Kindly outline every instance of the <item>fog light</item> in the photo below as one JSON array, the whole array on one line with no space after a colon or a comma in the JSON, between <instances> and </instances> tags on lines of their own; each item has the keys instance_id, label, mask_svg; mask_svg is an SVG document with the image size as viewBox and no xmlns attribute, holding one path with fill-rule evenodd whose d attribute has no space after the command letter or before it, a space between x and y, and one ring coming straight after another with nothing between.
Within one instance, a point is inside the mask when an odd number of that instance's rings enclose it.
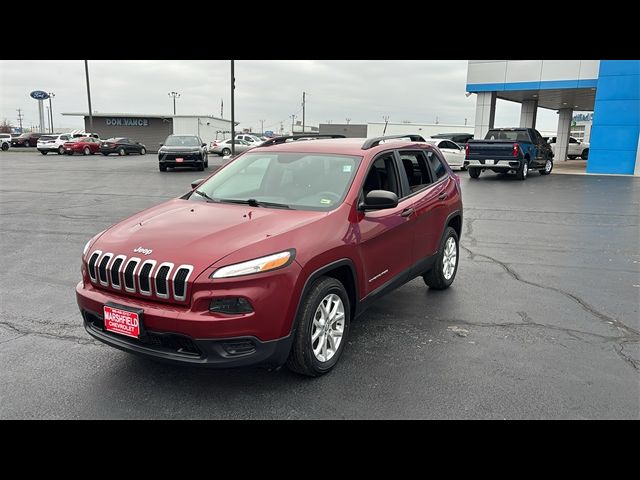
<instances>
[{"instance_id":1,"label":"fog light","mask_svg":"<svg viewBox=\"0 0 640 480\"><path fill-rule=\"evenodd\" d=\"M253 310L249 301L241 297L229 297L225 298L215 298L211 300L209 308L210 311L214 312L230 314L247 313L251 313Z\"/></svg>"}]
</instances>

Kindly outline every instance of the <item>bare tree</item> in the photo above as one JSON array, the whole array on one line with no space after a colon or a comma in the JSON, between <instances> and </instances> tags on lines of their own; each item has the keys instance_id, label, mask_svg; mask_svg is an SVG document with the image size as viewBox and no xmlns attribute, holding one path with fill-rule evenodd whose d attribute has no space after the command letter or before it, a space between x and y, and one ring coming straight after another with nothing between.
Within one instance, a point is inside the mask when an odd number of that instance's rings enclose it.
<instances>
[{"instance_id":1,"label":"bare tree","mask_svg":"<svg viewBox=\"0 0 640 480\"><path fill-rule=\"evenodd\" d=\"M11 133L13 127L12 126L7 120L5 117L0 125L0 133Z\"/></svg>"}]
</instances>

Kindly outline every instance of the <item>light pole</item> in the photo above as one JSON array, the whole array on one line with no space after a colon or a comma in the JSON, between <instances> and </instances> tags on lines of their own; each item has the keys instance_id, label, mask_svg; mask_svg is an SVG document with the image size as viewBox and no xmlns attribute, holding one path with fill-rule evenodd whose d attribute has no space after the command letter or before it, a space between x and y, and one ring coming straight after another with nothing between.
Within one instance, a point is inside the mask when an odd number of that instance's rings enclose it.
<instances>
[{"instance_id":1,"label":"light pole","mask_svg":"<svg viewBox=\"0 0 640 480\"><path fill-rule=\"evenodd\" d=\"M177 92L171 91L173 92L168 93L168 96L173 97L173 114L176 115L176 98L179 98L180 96L181 95Z\"/></svg>"},{"instance_id":2,"label":"light pole","mask_svg":"<svg viewBox=\"0 0 640 480\"><path fill-rule=\"evenodd\" d=\"M53 113L52 106L52 98L56 95L52 92L48 92L49 98L49 104L50 124L50 128L52 134L54 131Z\"/></svg>"},{"instance_id":3,"label":"light pole","mask_svg":"<svg viewBox=\"0 0 640 480\"><path fill-rule=\"evenodd\" d=\"M264 136L264 121L266 120L260 120L261 124L261 136Z\"/></svg>"},{"instance_id":4,"label":"light pole","mask_svg":"<svg viewBox=\"0 0 640 480\"><path fill-rule=\"evenodd\" d=\"M93 127L93 119L91 102L90 89L89 75L88 68L88 61L84 59L85 67L86 80L87 88L88 101L89 113L90 131L92 134L94 130Z\"/></svg>"},{"instance_id":5,"label":"light pole","mask_svg":"<svg viewBox=\"0 0 640 480\"><path fill-rule=\"evenodd\" d=\"M47 111L47 122L49 125L48 124L48 129L52 134L51 130L50 115L50 108L49 106L45 106L45 107Z\"/></svg>"}]
</instances>

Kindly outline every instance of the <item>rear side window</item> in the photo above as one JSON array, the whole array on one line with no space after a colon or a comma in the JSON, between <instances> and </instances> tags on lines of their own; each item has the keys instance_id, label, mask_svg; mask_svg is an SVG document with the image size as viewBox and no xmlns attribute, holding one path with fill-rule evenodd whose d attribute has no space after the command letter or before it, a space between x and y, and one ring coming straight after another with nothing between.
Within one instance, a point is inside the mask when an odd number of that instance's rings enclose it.
<instances>
[{"instance_id":1,"label":"rear side window","mask_svg":"<svg viewBox=\"0 0 640 480\"><path fill-rule=\"evenodd\" d=\"M404 172L407 177L411 193L417 192L432 183L431 177L423 151L400 151L400 157Z\"/></svg>"},{"instance_id":2,"label":"rear side window","mask_svg":"<svg viewBox=\"0 0 640 480\"><path fill-rule=\"evenodd\" d=\"M438 157L434 152L427 152L427 158L430 165L432 171L436 177L436 181L444 177L447 173L446 169Z\"/></svg>"}]
</instances>

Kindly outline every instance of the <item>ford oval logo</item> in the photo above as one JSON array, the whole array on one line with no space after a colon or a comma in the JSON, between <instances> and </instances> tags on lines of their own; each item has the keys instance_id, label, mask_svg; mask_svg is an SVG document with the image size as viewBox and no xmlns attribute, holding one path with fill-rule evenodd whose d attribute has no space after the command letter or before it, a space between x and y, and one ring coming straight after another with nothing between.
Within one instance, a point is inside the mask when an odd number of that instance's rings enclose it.
<instances>
[{"instance_id":1,"label":"ford oval logo","mask_svg":"<svg viewBox=\"0 0 640 480\"><path fill-rule=\"evenodd\" d=\"M45 100L49 98L49 97L48 93L40 90L36 90L31 92L30 95L32 98L40 100Z\"/></svg>"}]
</instances>

